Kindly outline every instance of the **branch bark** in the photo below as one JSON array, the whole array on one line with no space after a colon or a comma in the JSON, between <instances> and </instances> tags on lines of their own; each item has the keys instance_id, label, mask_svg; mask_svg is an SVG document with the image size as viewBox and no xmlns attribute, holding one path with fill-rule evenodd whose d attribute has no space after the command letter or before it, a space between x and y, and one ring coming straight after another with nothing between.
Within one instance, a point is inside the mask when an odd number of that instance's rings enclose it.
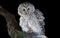
<instances>
[{"instance_id":1,"label":"branch bark","mask_svg":"<svg viewBox=\"0 0 60 38\"><path fill-rule=\"evenodd\" d=\"M7 24L7 29L8 27L7 31L8 29L8 33L12 38L12 31L16 30L15 29L19 30L18 24L15 18L15 16L10 13L6 10L0 6L0 15L4 16L6 20Z\"/></svg>"}]
</instances>

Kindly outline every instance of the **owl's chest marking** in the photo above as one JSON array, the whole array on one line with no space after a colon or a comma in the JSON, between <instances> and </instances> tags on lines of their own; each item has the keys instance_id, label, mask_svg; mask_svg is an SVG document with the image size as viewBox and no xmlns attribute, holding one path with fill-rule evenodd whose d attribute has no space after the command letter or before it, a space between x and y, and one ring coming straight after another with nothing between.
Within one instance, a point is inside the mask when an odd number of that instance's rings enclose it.
<instances>
[{"instance_id":1,"label":"owl's chest marking","mask_svg":"<svg viewBox=\"0 0 60 38\"><path fill-rule=\"evenodd\" d=\"M36 32L37 33L41 31L40 29L41 29L39 24L38 24L38 22L35 16L32 15L31 16L23 17L23 20L22 20L23 22L21 23L21 26L23 26L28 29L31 28L33 30L33 32ZM24 20L24 21L23 20ZM24 25L23 25L24 24ZM39 29L39 30L38 29ZM28 30L29 31L29 30Z\"/></svg>"}]
</instances>

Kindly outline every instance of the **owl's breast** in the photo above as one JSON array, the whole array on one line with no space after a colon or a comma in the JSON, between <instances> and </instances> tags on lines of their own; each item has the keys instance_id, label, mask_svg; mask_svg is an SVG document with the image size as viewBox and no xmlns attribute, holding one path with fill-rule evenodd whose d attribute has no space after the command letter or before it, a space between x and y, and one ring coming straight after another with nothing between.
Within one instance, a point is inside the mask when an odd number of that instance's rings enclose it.
<instances>
[{"instance_id":1,"label":"owl's breast","mask_svg":"<svg viewBox=\"0 0 60 38\"><path fill-rule=\"evenodd\" d=\"M38 23L35 18L34 19L33 17L29 19L28 22L28 26L32 28L33 32L40 32L41 30L39 29L41 29L39 24Z\"/></svg>"},{"instance_id":2,"label":"owl's breast","mask_svg":"<svg viewBox=\"0 0 60 38\"><path fill-rule=\"evenodd\" d=\"M36 16L30 15L32 16L28 16L26 19L28 22L29 23L32 25L38 25L38 22L36 18L34 17Z\"/></svg>"}]
</instances>

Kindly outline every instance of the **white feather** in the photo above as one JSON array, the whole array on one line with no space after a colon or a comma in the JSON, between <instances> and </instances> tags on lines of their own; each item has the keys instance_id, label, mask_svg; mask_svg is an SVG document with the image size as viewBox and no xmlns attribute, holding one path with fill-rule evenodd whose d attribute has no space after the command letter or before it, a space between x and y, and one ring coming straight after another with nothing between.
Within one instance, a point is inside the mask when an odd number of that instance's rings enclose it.
<instances>
[{"instance_id":1,"label":"white feather","mask_svg":"<svg viewBox=\"0 0 60 38\"><path fill-rule=\"evenodd\" d=\"M22 10L23 7L20 7L18 8L18 13L22 17L19 19L20 23L19 24L22 29L24 32L28 32L29 31L29 26L33 30L34 33L37 33L38 35L41 35L43 32L42 31L41 25L39 24L39 21L43 21L44 20L43 14L37 10L35 10L34 6L30 4L30 5L28 3L25 3L29 5L30 11L29 11L29 15L27 15L25 14L25 11ZM20 10L19 8L21 8ZM22 13L20 14L20 12ZM21 6L22 4L20 5ZM37 15L37 14L39 14ZM27 10L27 9L26 10ZM33 9L33 10L32 9ZM22 10L22 11L21 10ZM40 14L39 13L40 13ZM40 19L41 18L41 19Z\"/></svg>"}]
</instances>

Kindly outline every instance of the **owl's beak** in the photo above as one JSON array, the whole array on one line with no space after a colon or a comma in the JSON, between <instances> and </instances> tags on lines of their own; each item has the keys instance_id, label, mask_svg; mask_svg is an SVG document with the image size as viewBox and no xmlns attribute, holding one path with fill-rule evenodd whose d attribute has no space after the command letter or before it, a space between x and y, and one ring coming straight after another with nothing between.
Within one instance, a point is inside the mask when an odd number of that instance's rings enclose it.
<instances>
[{"instance_id":1,"label":"owl's beak","mask_svg":"<svg viewBox=\"0 0 60 38\"><path fill-rule=\"evenodd\" d=\"M29 14L28 10L27 12L26 10L26 14Z\"/></svg>"}]
</instances>

